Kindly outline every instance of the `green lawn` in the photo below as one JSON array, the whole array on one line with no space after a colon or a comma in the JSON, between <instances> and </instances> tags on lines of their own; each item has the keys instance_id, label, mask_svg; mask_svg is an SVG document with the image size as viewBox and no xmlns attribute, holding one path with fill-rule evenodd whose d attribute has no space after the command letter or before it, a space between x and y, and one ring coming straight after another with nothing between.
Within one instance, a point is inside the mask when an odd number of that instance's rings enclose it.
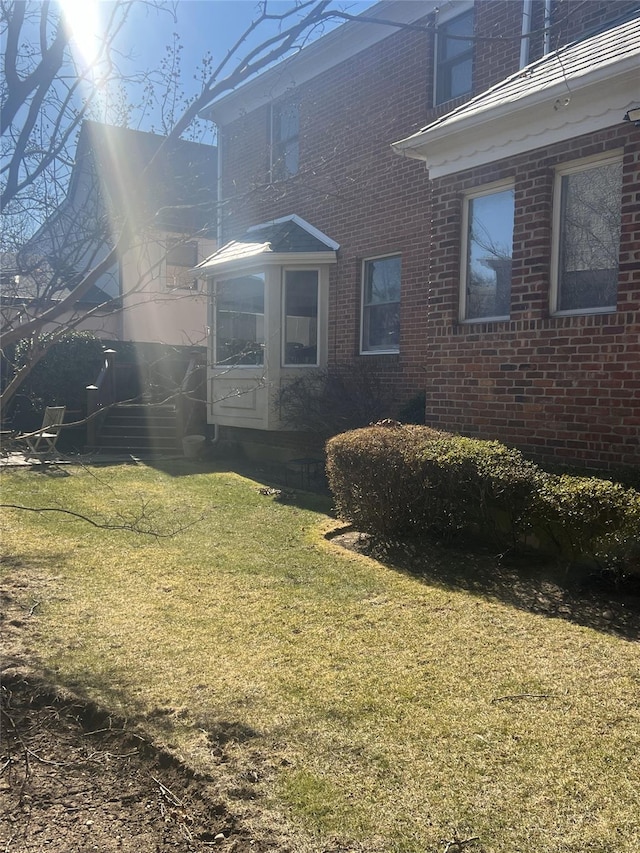
<instances>
[{"instance_id":1,"label":"green lawn","mask_svg":"<svg viewBox=\"0 0 640 853\"><path fill-rule=\"evenodd\" d=\"M223 743L230 789L253 767L268 813L285 818L302 840L300 849L322 850L329 837L362 842L364 849L418 853L444 850L446 839L480 837L464 849L474 853L637 853L640 834L640 645L572 623L526 612L495 599L424 582L326 542L322 533L334 526L321 497L285 505L259 493L259 484L229 472L196 473L186 464L165 472L142 466L68 470L69 476L48 476L24 470L2 472L2 502L44 507L61 506L96 517L129 518L144 502L157 530L203 517L198 523L169 539L91 527L72 516L5 510L2 521L5 577L21 566L31 569L30 586L22 591L26 610L38 601L34 648L45 671L59 682L140 723L194 767L213 770Z\"/></svg>"}]
</instances>

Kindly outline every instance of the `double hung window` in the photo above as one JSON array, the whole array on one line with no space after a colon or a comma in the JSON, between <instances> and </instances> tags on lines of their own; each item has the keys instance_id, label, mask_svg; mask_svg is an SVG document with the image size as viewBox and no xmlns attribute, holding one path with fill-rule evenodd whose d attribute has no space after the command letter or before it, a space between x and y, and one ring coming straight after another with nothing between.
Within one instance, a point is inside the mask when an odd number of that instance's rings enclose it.
<instances>
[{"instance_id":1,"label":"double hung window","mask_svg":"<svg viewBox=\"0 0 640 853\"><path fill-rule=\"evenodd\" d=\"M167 243L166 254L166 280L168 288L185 289L192 290L197 288L197 281L187 273L198 264L198 242L174 239L170 239Z\"/></svg>"},{"instance_id":2,"label":"double hung window","mask_svg":"<svg viewBox=\"0 0 640 853\"><path fill-rule=\"evenodd\" d=\"M553 236L554 240L551 307L553 313L596 313L616 310L619 255L621 228L622 161L618 155L610 158L574 164L558 170L556 176Z\"/></svg>"},{"instance_id":3,"label":"double hung window","mask_svg":"<svg viewBox=\"0 0 640 853\"><path fill-rule=\"evenodd\" d=\"M508 319L510 314L514 210L514 186L494 186L473 193L466 197L463 214L463 255L460 303L460 319L464 321L480 321L500 319Z\"/></svg>"},{"instance_id":4,"label":"double hung window","mask_svg":"<svg viewBox=\"0 0 640 853\"><path fill-rule=\"evenodd\" d=\"M283 180L297 174L299 166L299 108L295 102L286 101L273 105L271 109L270 146L271 152L270 172L272 181Z\"/></svg>"},{"instance_id":5,"label":"double hung window","mask_svg":"<svg viewBox=\"0 0 640 853\"><path fill-rule=\"evenodd\" d=\"M394 255L365 260L363 264L361 346L361 353L399 352L400 315L401 256Z\"/></svg>"},{"instance_id":6,"label":"double hung window","mask_svg":"<svg viewBox=\"0 0 640 853\"><path fill-rule=\"evenodd\" d=\"M469 10L438 25L436 37L435 98L436 105L472 92L473 58L473 32L474 18L473 7Z\"/></svg>"}]
</instances>

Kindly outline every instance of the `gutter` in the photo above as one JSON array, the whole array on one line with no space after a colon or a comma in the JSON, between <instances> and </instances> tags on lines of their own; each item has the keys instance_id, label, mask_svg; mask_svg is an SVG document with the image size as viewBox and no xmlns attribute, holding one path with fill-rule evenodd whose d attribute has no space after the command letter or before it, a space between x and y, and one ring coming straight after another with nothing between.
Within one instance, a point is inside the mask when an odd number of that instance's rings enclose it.
<instances>
[{"instance_id":1,"label":"gutter","mask_svg":"<svg viewBox=\"0 0 640 853\"><path fill-rule=\"evenodd\" d=\"M222 96L203 110L200 115L206 119L225 124L235 120L244 114L282 96L287 92L315 78L339 64L368 49L398 31L437 10L439 0L383 0L360 14L365 20L347 20L290 56L252 77L236 89ZM372 21L377 18L381 21L391 21L397 25Z\"/></svg>"},{"instance_id":2,"label":"gutter","mask_svg":"<svg viewBox=\"0 0 640 853\"><path fill-rule=\"evenodd\" d=\"M487 124L545 104L555 107L558 100L565 99L567 95L567 81L562 79L548 87L540 89L531 94L520 95L497 102L493 101L489 106L476 112L468 110L474 103L470 101L462 107L459 115L431 125L404 139L392 144L393 150L402 155L419 159L425 159L417 150L421 147L466 131L471 131ZM630 72L637 74L640 46L635 52L618 61L600 67L595 71L588 70L584 73L569 78L570 93L574 95L603 81L610 82ZM483 93L479 98L484 98L489 93Z\"/></svg>"}]
</instances>

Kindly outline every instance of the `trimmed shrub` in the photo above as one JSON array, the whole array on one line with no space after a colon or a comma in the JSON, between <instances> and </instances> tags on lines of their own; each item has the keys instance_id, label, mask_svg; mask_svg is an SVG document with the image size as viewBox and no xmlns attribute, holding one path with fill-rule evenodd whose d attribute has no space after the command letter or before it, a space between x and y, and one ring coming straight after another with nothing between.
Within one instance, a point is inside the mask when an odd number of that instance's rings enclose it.
<instances>
[{"instance_id":1,"label":"trimmed shrub","mask_svg":"<svg viewBox=\"0 0 640 853\"><path fill-rule=\"evenodd\" d=\"M625 559L640 542L640 493L624 486L596 478L549 475L516 450L494 441L484 441L441 432L425 427L385 422L337 436L326 442L328 480L339 516L361 530L385 539L395 539L427 533L450 534L459 531L490 539L502 547L532 544L566 562L602 565Z\"/></svg>"},{"instance_id":2,"label":"trimmed shrub","mask_svg":"<svg viewBox=\"0 0 640 853\"><path fill-rule=\"evenodd\" d=\"M522 526L531 495L542 472L517 451L495 442L486 442L441 432L422 426L374 426L334 437L327 444L327 475L339 515L364 531L391 538L430 531L448 533L463 529L475 529L479 533L513 537Z\"/></svg>"},{"instance_id":3,"label":"trimmed shrub","mask_svg":"<svg viewBox=\"0 0 640 853\"><path fill-rule=\"evenodd\" d=\"M340 517L354 524L359 530L391 538L412 532L419 524L424 508L425 491L417 450L427 442L437 440L441 433L424 427L408 426L374 426L337 435L326 444L328 481L336 503L336 509Z\"/></svg>"},{"instance_id":4,"label":"trimmed shrub","mask_svg":"<svg viewBox=\"0 0 640 853\"><path fill-rule=\"evenodd\" d=\"M609 564L617 560L625 560L640 545L640 493L631 488L606 480L565 475L548 475L537 492L532 507L532 524L543 545L554 549L569 561Z\"/></svg>"}]
</instances>

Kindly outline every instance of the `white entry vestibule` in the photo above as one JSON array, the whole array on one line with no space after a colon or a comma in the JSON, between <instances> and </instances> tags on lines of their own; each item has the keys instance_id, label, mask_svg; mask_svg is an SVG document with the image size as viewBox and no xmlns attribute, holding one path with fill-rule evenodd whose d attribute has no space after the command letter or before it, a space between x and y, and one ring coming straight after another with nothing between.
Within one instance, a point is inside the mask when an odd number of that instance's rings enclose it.
<instances>
[{"instance_id":1,"label":"white entry vestibule","mask_svg":"<svg viewBox=\"0 0 640 853\"><path fill-rule=\"evenodd\" d=\"M255 226L239 239L226 244L196 268L198 277L206 277L209 283L209 350L207 384L207 410L209 423L226 426L277 431L283 427L275 401L283 384L311 371L317 372L327 365L329 268L337 261L338 244L296 215Z\"/></svg>"}]
</instances>

